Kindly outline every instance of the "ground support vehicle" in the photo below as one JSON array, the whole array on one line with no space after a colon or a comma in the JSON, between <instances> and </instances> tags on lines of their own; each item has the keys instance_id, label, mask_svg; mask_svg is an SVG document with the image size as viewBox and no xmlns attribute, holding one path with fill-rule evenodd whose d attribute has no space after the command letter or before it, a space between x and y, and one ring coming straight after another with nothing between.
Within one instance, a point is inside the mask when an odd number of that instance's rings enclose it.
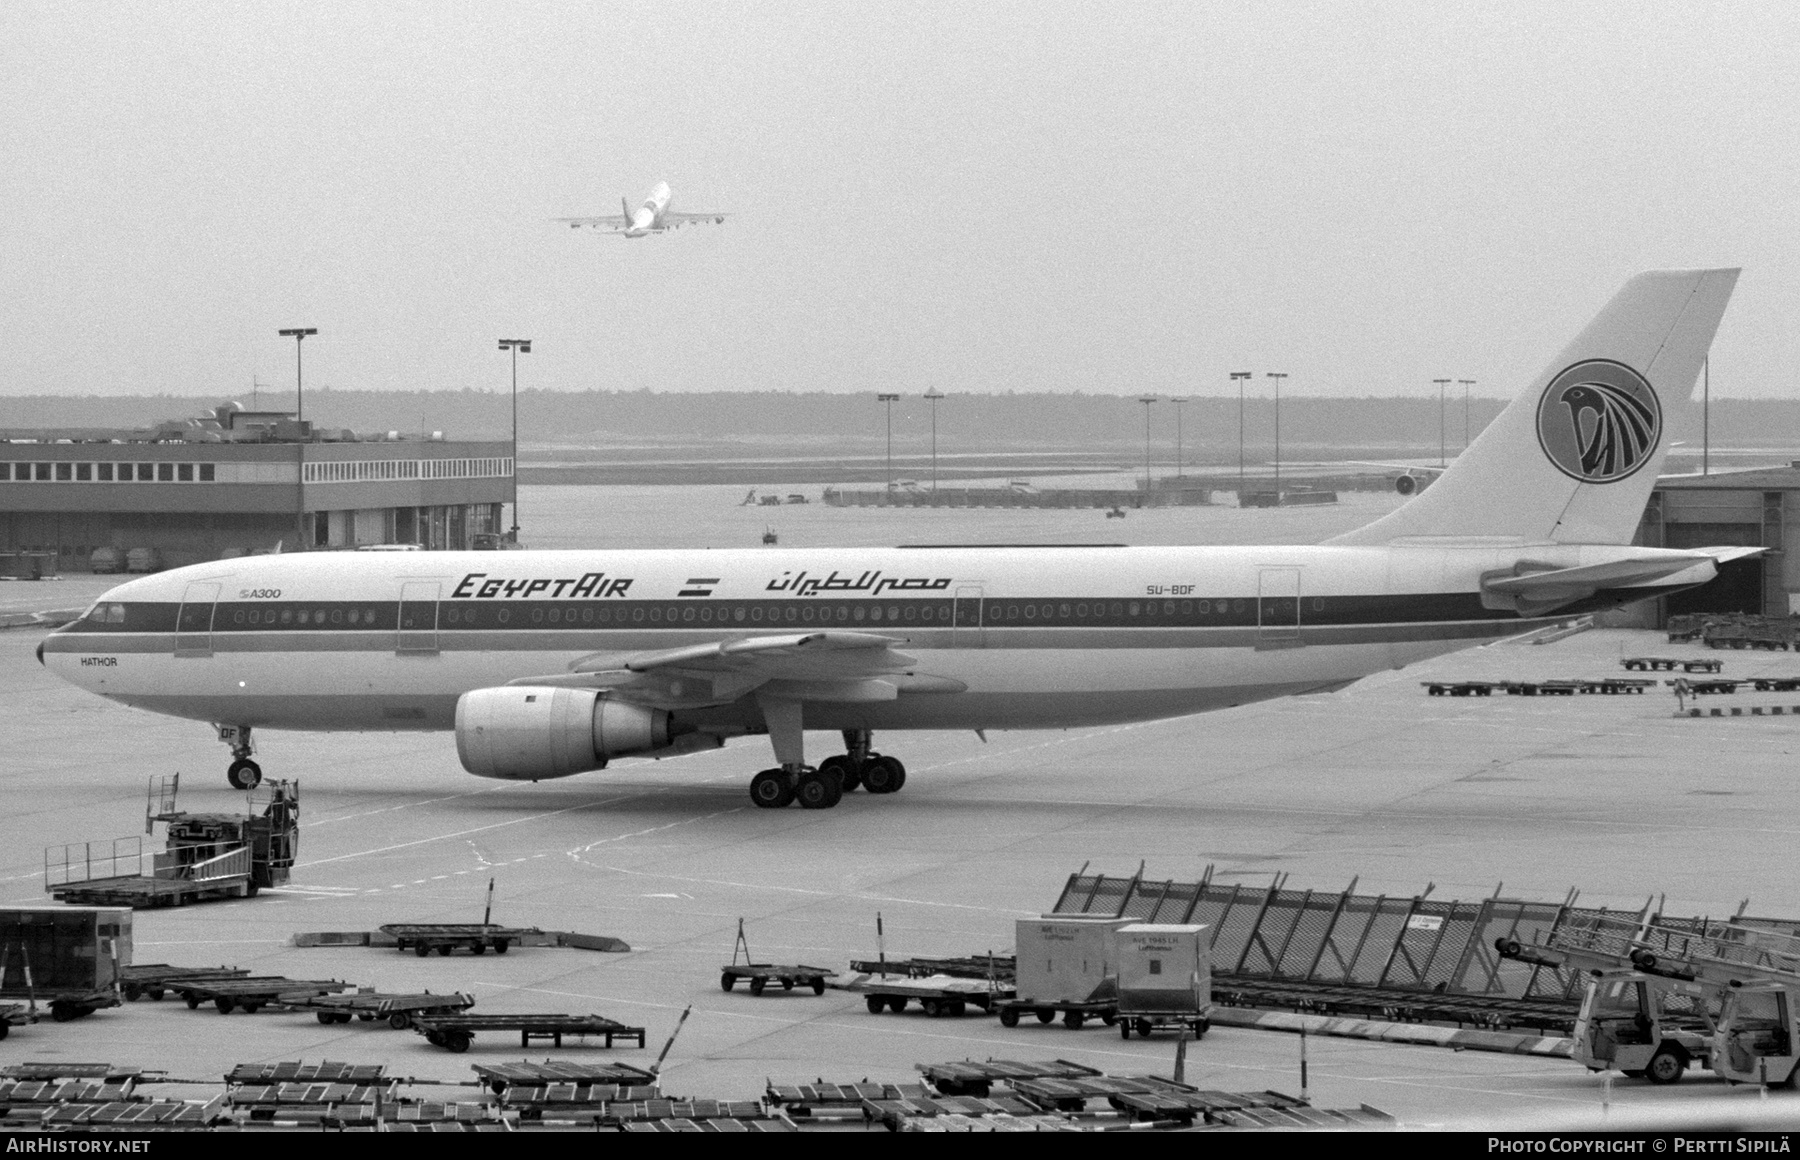
<instances>
[{"instance_id":1,"label":"ground support vehicle","mask_svg":"<svg viewBox=\"0 0 1800 1160\"><path fill-rule=\"evenodd\" d=\"M57 900L70 903L148 908L227 898L253 897L263 888L286 884L296 856L298 836L298 782L270 781L252 792L247 815L187 813L175 810L179 781L179 774L150 779L144 833L152 835L157 821L167 826L164 851L145 850L143 838L135 837L50 847L44 850L45 889Z\"/></svg>"},{"instance_id":2,"label":"ground support vehicle","mask_svg":"<svg viewBox=\"0 0 1800 1160\"><path fill-rule=\"evenodd\" d=\"M836 972L827 968L798 965L786 965L747 963L732 963L721 968L720 989L730 992L739 981L747 981L751 995L761 995L770 983L778 983L783 991L792 991L797 985L809 988L816 995L823 995L826 988L826 980L836 976Z\"/></svg>"},{"instance_id":3,"label":"ground support vehicle","mask_svg":"<svg viewBox=\"0 0 1800 1160\"><path fill-rule=\"evenodd\" d=\"M1491 696L1494 689L1501 686L1499 682L1479 681L1426 681L1421 683L1430 696L1449 696L1456 697L1479 696Z\"/></svg>"},{"instance_id":4,"label":"ground support vehicle","mask_svg":"<svg viewBox=\"0 0 1800 1160\"><path fill-rule=\"evenodd\" d=\"M1743 680L1709 677L1696 679L1676 678L1666 681L1666 684L1677 691L1678 695L1705 695L1734 694L1740 684L1751 683Z\"/></svg>"},{"instance_id":5,"label":"ground support vehicle","mask_svg":"<svg viewBox=\"0 0 1800 1160\"><path fill-rule=\"evenodd\" d=\"M1149 1011L1119 1012L1117 1025L1123 1039L1129 1039L1134 1030L1141 1039L1160 1031L1180 1032L1184 1030L1195 1039L1201 1039L1211 1027L1211 1004L1198 1011Z\"/></svg>"},{"instance_id":6,"label":"ground support vehicle","mask_svg":"<svg viewBox=\"0 0 1800 1160\"><path fill-rule=\"evenodd\" d=\"M1450 1023L1490 1030L1528 1028L1568 1035L1578 1014L1578 1002L1560 998L1475 995L1353 985L1330 985L1311 980L1286 980L1218 973L1213 976L1213 1001L1218 1006L1291 1010L1298 1013L1375 1019L1401 1023Z\"/></svg>"},{"instance_id":7,"label":"ground support vehicle","mask_svg":"<svg viewBox=\"0 0 1800 1160\"><path fill-rule=\"evenodd\" d=\"M1791 617L1768 618L1757 616L1743 616L1725 620L1711 619L1701 629L1701 638L1709 648L1787 650L1795 648L1797 634L1800 630L1800 622Z\"/></svg>"},{"instance_id":8,"label":"ground support vehicle","mask_svg":"<svg viewBox=\"0 0 1800 1160\"><path fill-rule=\"evenodd\" d=\"M221 1015L240 1009L250 1015L267 1006L291 1007L315 996L348 990L352 984L335 980L298 980L280 976L244 976L240 977L178 980L168 984L167 990L180 996L192 1010L209 1001Z\"/></svg>"},{"instance_id":9,"label":"ground support vehicle","mask_svg":"<svg viewBox=\"0 0 1800 1160\"><path fill-rule=\"evenodd\" d=\"M1118 1016L1117 996L1103 1000L1046 1002L1020 999L1001 1000L992 1004L992 1010L998 1014L1001 1024L1009 1028L1018 1026L1027 1015L1042 1025L1060 1021L1066 1029L1078 1030L1091 1021L1110 1027L1114 1025Z\"/></svg>"},{"instance_id":10,"label":"ground support vehicle","mask_svg":"<svg viewBox=\"0 0 1800 1160\"><path fill-rule=\"evenodd\" d=\"M913 978L894 976L859 976L847 983L836 985L839 989L863 994L869 1014L878 1014L885 1010L901 1014L915 1001L923 1013L931 1017L961 1016L971 1005L985 1012L993 1010L997 1003L1016 996L1013 985L944 975Z\"/></svg>"},{"instance_id":11,"label":"ground support vehicle","mask_svg":"<svg viewBox=\"0 0 1800 1160\"><path fill-rule=\"evenodd\" d=\"M490 948L497 954L505 954L511 946L522 944L527 936L543 934L534 928L514 928L485 923L471 924L387 924L380 927L380 932L393 938L398 948L403 952L411 948L418 957L426 957L435 950L440 956L448 956L460 948L478 956Z\"/></svg>"},{"instance_id":12,"label":"ground support vehicle","mask_svg":"<svg viewBox=\"0 0 1800 1160\"><path fill-rule=\"evenodd\" d=\"M1695 640L1700 637L1707 618L1705 614L1677 614L1668 617L1665 626L1668 642L1675 643Z\"/></svg>"},{"instance_id":13,"label":"ground support vehicle","mask_svg":"<svg viewBox=\"0 0 1800 1160\"><path fill-rule=\"evenodd\" d=\"M1621 663L1625 669L1635 671L1674 671L1677 667L1686 672L1703 672L1716 673L1722 671L1723 661L1715 659L1692 659L1657 657L1622 658Z\"/></svg>"},{"instance_id":14,"label":"ground support vehicle","mask_svg":"<svg viewBox=\"0 0 1800 1160\"><path fill-rule=\"evenodd\" d=\"M170 984L178 981L191 982L216 979L242 978L251 975L248 969L224 967L178 967L165 964L134 964L120 969L120 992L125 1001L134 1002L141 998L160 1001L170 988Z\"/></svg>"},{"instance_id":15,"label":"ground support vehicle","mask_svg":"<svg viewBox=\"0 0 1800 1160\"><path fill-rule=\"evenodd\" d=\"M448 1014L466 1010L475 1005L475 997L464 993L389 993L360 989L354 992L316 995L294 1000L285 1004L294 1008L312 1010L321 1024L347 1024L354 1018L367 1022L384 1021L394 1030L403 1030L411 1026L413 1019L421 1015Z\"/></svg>"},{"instance_id":16,"label":"ground support vehicle","mask_svg":"<svg viewBox=\"0 0 1800 1160\"><path fill-rule=\"evenodd\" d=\"M1793 691L1800 690L1800 677L1777 678L1773 677L1758 677L1750 679L1750 683L1756 691Z\"/></svg>"},{"instance_id":17,"label":"ground support vehicle","mask_svg":"<svg viewBox=\"0 0 1800 1160\"><path fill-rule=\"evenodd\" d=\"M942 957L917 956L904 959L852 960L849 965L851 972L874 975L901 975L916 977L939 975L1010 982L1016 978L1016 955L989 955Z\"/></svg>"},{"instance_id":18,"label":"ground support vehicle","mask_svg":"<svg viewBox=\"0 0 1800 1160\"><path fill-rule=\"evenodd\" d=\"M0 1000L25 1000L31 1013L47 1008L52 1019L61 1023L118 1005L118 973L132 958L132 913L128 908L43 906L0 908Z\"/></svg>"},{"instance_id":19,"label":"ground support vehicle","mask_svg":"<svg viewBox=\"0 0 1800 1160\"><path fill-rule=\"evenodd\" d=\"M1097 1069L1062 1059L1046 1061L1020 1061L991 1059L984 1061L964 1060L933 1064L914 1065L941 1095L987 1097L995 1081L1011 1085L1017 1080L1068 1079L1101 1076L1102 1072Z\"/></svg>"},{"instance_id":20,"label":"ground support vehicle","mask_svg":"<svg viewBox=\"0 0 1800 1160\"><path fill-rule=\"evenodd\" d=\"M546 1060L542 1063L472 1064L481 1084L500 1096L513 1089L518 1099L525 1102L541 1092L541 1099L559 1099L569 1091L593 1089L595 1099L652 1099L657 1091L657 1076L653 1071L618 1062L592 1063Z\"/></svg>"},{"instance_id":21,"label":"ground support vehicle","mask_svg":"<svg viewBox=\"0 0 1800 1160\"><path fill-rule=\"evenodd\" d=\"M38 1022L38 1014L25 1004L6 1003L0 1005L0 1040L6 1039L14 1026L27 1026Z\"/></svg>"},{"instance_id":22,"label":"ground support vehicle","mask_svg":"<svg viewBox=\"0 0 1800 1160\"><path fill-rule=\"evenodd\" d=\"M529 1048L532 1039L547 1039L560 1048L564 1036L604 1036L606 1048L613 1048L615 1039L635 1041L638 1048L645 1046L645 1028L631 1027L597 1015L541 1014L474 1015L459 1013L414 1016L412 1020L413 1029L426 1037L428 1042L456 1053L466 1052L478 1032L485 1031L519 1031L521 1047Z\"/></svg>"}]
</instances>

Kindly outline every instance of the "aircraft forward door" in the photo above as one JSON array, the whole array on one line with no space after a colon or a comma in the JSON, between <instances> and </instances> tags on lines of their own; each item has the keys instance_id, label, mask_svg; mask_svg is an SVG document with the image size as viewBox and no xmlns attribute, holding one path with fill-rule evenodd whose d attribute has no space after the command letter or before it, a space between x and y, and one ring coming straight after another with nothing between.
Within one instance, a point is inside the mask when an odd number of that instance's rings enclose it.
<instances>
[{"instance_id":1,"label":"aircraft forward door","mask_svg":"<svg viewBox=\"0 0 1800 1160\"><path fill-rule=\"evenodd\" d=\"M984 646L983 619L983 588L979 585L965 585L957 587L954 600L953 615L952 648L978 648Z\"/></svg>"},{"instance_id":2,"label":"aircraft forward door","mask_svg":"<svg viewBox=\"0 0 1800 1160\"><path fill-rule=\"evenodd\" d=\"M400 601L396 647L397 655L435 655L438 651L437 614L440 585L437 581L404 582Z\"/></svg>"},{"instance_id":3,"label":"aircraft forward door","mask_svg":"<svg viewBox=\"0 0 1800 1160\"><path fill-rule=\"evenodd\" d=\"M178 657L208 657L212 656L211 633L214 610L221 585L217 583L191 583L186 586L177 619L174 655Z\"/></svg>"},{"instance_id":4,"label":"aircraft forward door","mask_svg":"<svg viewBox=\"0 0 1800 1160\"><path fill-rule=\"evenodd\" d=\"M1258 627L1258 648L1298 647L1300 643L1300 568L1270 568L1259 571Z\"/></svg>"}]
</instances>

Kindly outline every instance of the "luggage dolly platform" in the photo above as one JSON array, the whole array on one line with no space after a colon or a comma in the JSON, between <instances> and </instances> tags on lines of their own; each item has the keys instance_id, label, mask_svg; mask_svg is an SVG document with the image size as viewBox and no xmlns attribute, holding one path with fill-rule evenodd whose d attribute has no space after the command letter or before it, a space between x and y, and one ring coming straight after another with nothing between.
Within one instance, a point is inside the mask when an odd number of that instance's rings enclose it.
<instances>
[{"instance_id":1,"label":"luggage dolly platform","mask_svg":"<svg viewBox=\"0 0 1800 1160\"><path fill-rule=\"evenodd\" d=\"M1148 1038L1156 1031L1186 1031L1196 1040L1202 1038L1210 1028L1213 1006L1209 1004L1198 1011L1119 1011L1117 1024L1123 1039L1129 1039L1134 1031L1142 1038Z\"/></svg>"},{"instance_id":2,"label":"luggage dolly platform","mask_svg":"<svg viewBox=\"0 0 1800 1160\"><path fill-rule=\"evenodd\" d=\"M411 1026L414 1019L423 1015L452 1014L472 1008L477 1000L467 993L386 993L370 990L359 990L352 993L314 995L288 1003L292 1007L313 1010L320 1024L347 1024L354 1017L365 1023L383 1019L393 1030L404 1030Z\"/></svg>"},{"instance_id":3,"label":"luggage dolly platform","mask_svg":"<svg viewBox=\"0 0 1800 1160\"><path fill-rule=\"evenodd\" d=\"M1002 1025L1009 1028L1018 1026L1024 1015L1029 1013L1041 1024L1051 1024L1060 1014L1063 1027L1072 1030L1079 1030L1091 1019L1110 1027L1116 1023L1118 1016L1116 1000L1054 1002L1048 1003L1009 999L994 1003L991 1009L997 1013Z\"/></svg>"},{"instance_id":4,"label":"luggage dolly platform","mask_svg":"<svg viewBox=\"0 0 1800 1160\"><path fill-rule=\"evenodd\" d=\"M395 939L399 950L403 952L411 948L418 957L427 957L434 949L440 956L449 956L455 949L463 949L479 956L491 947L498 954L505 954L512 945L521 944L527 934L540 934L535 928L513 928L484 923L462 924L386 924L377 929Z\"/></svg>"},{"instance_id":5,"label":"luggage dolly platform","mask_svg":"<svg viewBox=\"0 0 1800 1160\"><path fill-rule=\"evenodd\" d=\"M144 998L159 1002L170 988L171 983L248 977L251 973L248 969L224 967L178 967L165 964L137 964L120 968L120 987L122 996L128 1003Z\"/></svg>"},{"instance_id":6,"label":"luggage dolly platform","mask_svg":"<svg viewBox=\"0 0 1800 1160\"><path fill-rule=\"evenodd\" d=\"M635 1040L638 1048L645 1046L645 1028L631 1027L597 1015L539 1014L471 1015L463 1014L413 1016L411 1026L431 1043L455 1053L466 1052L479 1031L519 1031L522 1048L529 1048L532 1039L549 1039L560 1049L563 1036L605 1036L605 1048L612 1049L615 1039Z\"/></svg>"},{"instance_id":7,"label":"luggage dolly platform","mask_svg":"<svg viewBox=\"0 0 1800 1160\"><path fill-rule=\"evenodd\" d=\"M790 991L797 985L806 985L816 995L823 995L827 980L838 973L828 968L799 965L782 965L753 962L746 940L743 919L739 918L732 962L721 968L720 986L723 991L730 992L740 980L747 980L750 994L760 996L771 982L778 982L784 991Z\"/></svg>"},{"instance_id":8,"label":"luggage dolly platform","mask_svg":"<svg viewBox=\"0 0 1800 1160\"><path fill-rule=\"evenodd\" d=\"M1723 661L1718 659L1696 659L1653 657L1622 658L1621 663L1625 669L1633 671L1673 671L1678 667L1687 673L1698 672L1719 673L1722 669Z\"/></svg>"},{"instance_id":9,"label":"luggage dolly platform","mask_svg":"<svg viewBox=\"0 0 1800 1160\"><path fill-rule=\"evenodd\" d=\"M14 1003L0 1003L0 1040L4 1040L10 1033L12 1027L30 1025L39 1022L39 1017L35 1011L28 1009L27 1005Z\"/></svg>"},{"instance_id":10,"label":"luggage dolly platform","mask_svg":"<svg viewBox=\"0 0 1800 1160\"><path fill-rule=\"evenodd\" d=\"M352 984L335 980L299 980L278 976L246 976L244 977L173 981L168 986L169 991L179 994L191 1010L196 1009L204 1002L211 1001L220 1014L228 1014L238 1008L251 1015L265 1006L291 1006L314 996L349 990Z\"/></svg>"},{"instance_id":11,"label":"luggage dolly platform","mask_svg":"<svg viewBox=\"0 0 1800 1160\"><path fill-rule=\"evenodd\" d=\"M839 985L838 989L863 994L869 1014L878 1014L885 1010L901 1014L912 1001L929 1017L951 1017L963 1015L967 1007L974 1006L985 1012L992 1012L1000 1002L1014 998L1016 993L1010 984L991 984L985 980L945 975L921 977L878 976L860 976L848 983Z\"/></svg>"}]
</instances>

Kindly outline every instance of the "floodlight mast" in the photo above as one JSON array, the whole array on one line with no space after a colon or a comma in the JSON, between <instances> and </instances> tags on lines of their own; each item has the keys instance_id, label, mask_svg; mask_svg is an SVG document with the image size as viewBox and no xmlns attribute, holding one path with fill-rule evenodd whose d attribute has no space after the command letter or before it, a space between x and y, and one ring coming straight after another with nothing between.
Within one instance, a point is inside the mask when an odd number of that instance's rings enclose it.
<instances>
[{"instance_id":1,"label":"floodlight mast","mask_svg":"<svg viewBox=\"0 0 1800 1160\"><path fill-rule=\"evenodd\" d=\"M877 399L886 405L886 484L887 502L891 503L893 490L892 463L892 431L891 426L892 404L900 398L899 393L878 392Z\"/></svg>"},{"instance_id":2,"label":"floodlight mast","mask_svg":"<svg viewBox=\"0 0 1800 1160\"><path fill-rule=\"evenodd\" d=\"M512 496L513 516L510 532L511 541L517 543L519 529L517 431L517 356L521 353L531 353L531 339L498 339L498 349L511 351L512 463Z\"/></svg>"}]
</instances>

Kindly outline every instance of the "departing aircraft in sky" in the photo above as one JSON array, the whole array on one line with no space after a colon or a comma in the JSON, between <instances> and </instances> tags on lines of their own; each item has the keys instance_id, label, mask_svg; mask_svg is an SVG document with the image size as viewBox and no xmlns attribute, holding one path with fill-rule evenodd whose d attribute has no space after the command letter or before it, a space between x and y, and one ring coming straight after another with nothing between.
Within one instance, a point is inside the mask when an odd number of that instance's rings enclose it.
<instances>
[{"instance_id":1,"label":"departing aircraft in sky","mask_svg":"<svg viewBox=\"0 0 1800 1160\"><path fill-rule=\"evenodd\" d=\"M672 195L668 182L659 182L636 211L631 210L626 199L621 198L622 215L561 218L555 220L569 224L571 228L590 227L632 238L679 228L685 225L703 223L721 223L730 215L716 212L699 213L677 212L669 210Z\"/></svg>"},{"instance_id":2,"label":"departing aircraft in sky","mask_svg":"<svg viewBox=\"0 0 1800 1160\"><path fill-rule=\"evenodd\" d=\"M1720 564L1761 548L1657 549L1630 546L1667 449L1665 411L1685 408L1738 274L1736 269L1650 272L1632 279L1427 489L1373 523L1320 545L1225 547L916 546L881 549L301 553L222 560L128 581L39 645L39 659L72 683L127 705L213 723L235 756L228 777L239 787L258 781L252 730L453 730L463 767L480 776L534 781L603 768L612 759L713 749L740 735L767 734L777 763L749 780L757 806L833 807L847 790L892 793L906 781L904 764L873 749L874 731L1052 729L1156 719L1341 688L1365 676L1603 609L1665 595L1710 581ZM805 756L804 729L841 732L844 750L812 765Z\"/></svg>"}]
</instances>

